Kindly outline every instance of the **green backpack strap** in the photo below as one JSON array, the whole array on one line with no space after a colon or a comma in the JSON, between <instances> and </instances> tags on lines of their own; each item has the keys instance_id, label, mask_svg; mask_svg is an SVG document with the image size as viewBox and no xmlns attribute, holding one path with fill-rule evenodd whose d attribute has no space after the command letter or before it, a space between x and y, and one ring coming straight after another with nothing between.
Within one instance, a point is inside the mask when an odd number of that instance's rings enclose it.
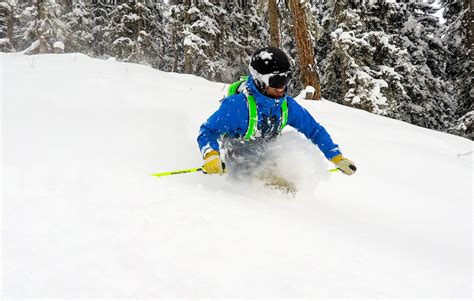
<instances>
[{"instance_id":1,"label":"green backpack strap","mask_svg":"<svg viewBox=\"0 0 474 301\"><path fill-rule=\"evenodd\" d=\"M246 142L247 141L251 140L254 136L257 129L258 120L257 107L256 103L255 98L246 91L244 91L245 97L246 95L247 104L249 112L249 119L248 128L246 133L243 138ZM248 76L242 76L239 81L237 81L230 85L228 89L227 96L231 96L238 93L238 89L242 83L248 80Z\"/></svg>"},{"instance_id":2,"label":"green backpack strap","mask_svg":"<svg viewBox=\"0 0 474 301\"><path fill-rule=\"evenodd\" d=\"M242 76L239 81L237 81L230 85L228 89L227 96L229 96L237 94L238 89L241 84L246 81L247 81L248 77L249 76Z\"/></svg>"},{"instance_id":3,"label":"green backpack strap","mask_svg":"<svg viewBox=\"0 0 474 301\"><path fill-rule=\"evenodd\" d=\"M249 119L248 128L246 133L243 138L246 141L253 139L256 132L257 131L258 119L257 107L255 98L247 92L243 92L246 96L247 103L249 111ZM287 100L285 97L281 106L282 113L281 114L281 124L279 130L281 131L286 126L288 119L288 107ZM242 76L239 81L235 82L229 86L227 96L229 96L237 94L239 86L248 79L248 76Z\"/></svg>"},{"instance_id":4,"label":"green backpack strap","mask_svg":"<svg viewBox=\"0 0 474 301\"><path fill-rule=\"evenodd\" d=\"M257 105L254 96L247 94L246 93L246 97L249 111L249 119L248 128L246 133L243 139L246 141L253 139L256 131L257 130L258 120ZM280 133L286 125L288 120L288 108L287 99L285 98L282 103L281 110L282 110L281 119L281 124L279 129Z\"/></svg>"},{"instance_id":5,"label":"green backpack strap","mask_svg":"<svg viewBox=\"0 0 474 301\"><path fill-rule=\"evenodd\" d=\"M249 111L249 119L248 128L246 133L243 139L246 141L248 141L252 139L257 129L258 120L257 107L256 102L254 96L250 95L246 95L247 102Z\"/></svg>"},{"instance_id":6,"label":"green backpack strap","mask_svg":"<svg viewBox=\"0 0 474 301\"><path fill-rule=\"evenodd\" d=\"M281 123L280 130L281 132L286 125L288 120L288 106L286 97L285 97L282 103L281 110L282 110L281 119Z\"/></svg>"}]
</instances>

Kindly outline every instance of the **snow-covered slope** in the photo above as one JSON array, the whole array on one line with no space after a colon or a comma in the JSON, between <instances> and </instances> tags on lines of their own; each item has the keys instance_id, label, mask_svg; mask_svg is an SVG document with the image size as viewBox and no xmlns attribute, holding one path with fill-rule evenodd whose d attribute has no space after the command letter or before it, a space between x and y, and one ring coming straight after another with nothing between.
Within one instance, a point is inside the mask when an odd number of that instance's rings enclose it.
<instances>
[{"instance_id":1,"label":"snow-covered slope","mask_svg":"<svg viewBox=\"0 0 474 301\"><path fill-rule=\"evenodd\" d=\"M144 66L92 59L80 54L23 56L18 54L1 54L2 146L2 296L13 298L156 298L160 297L279 298L335 298L352 297L375 298L470 298L472 286L472 154L460 155L472 151L472 142L462 138L424 129L329 102L300 101L331 134L346 156L356 162L359 171L352 177L326 172L331 166L312 145L294 131L287 131L275 146L279 169L296 181L299 190L294 198L263 188L259 183L234 181L225 176L209 176L196 173L163 178L150 177L150 173L201 166L201 161L196 139L199 126L217 107L225 85L193 76L160 72Z\"/></svg>"}]
</instances>

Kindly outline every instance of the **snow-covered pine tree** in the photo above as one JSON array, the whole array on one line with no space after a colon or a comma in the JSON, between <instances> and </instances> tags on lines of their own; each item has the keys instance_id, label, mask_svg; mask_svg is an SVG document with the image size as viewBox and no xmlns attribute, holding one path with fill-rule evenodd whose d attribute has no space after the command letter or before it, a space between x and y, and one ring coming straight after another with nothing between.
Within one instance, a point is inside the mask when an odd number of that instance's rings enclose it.
<instances>
[{"instance_id":1,"label":"snow-covered pine tree","mask_svg":"<svg viewBox=\"0 0 474 301\"><path fill-rule=\"evenodd\" d=\"M218 70L216 64L218 57L217 49L219 40L218 37L221 33L218 22L226 12L218 5L219 1L199 1L185 0L183 1L170 1L168 12L169 19L167 26L171 32L171 39L174 46L174 54L173 71L199 75L209 79L216 79Z\"/></svg>"},{"instance_id":2,"label":"snow-covered pine tree","mask_svg":"<svg viewBox=\"0 0 474 301\"><path fill-rule=\"evenodd\" d=\"M233 82L243 75L248 74L248 66L250 57L256 49L269 45L270 41L267 26L261 26L268 23L264 11L258 11L257 0L240 1L236 0L231 0L220 3L225 11L224 17L219 22L222 29L222 33L219 37L219 45L218 49L219 55L219 71L221 80L225 82ZM258 0L266 3L266 0Z\"/></svg>"},{"instance_id":3,"label":"snow-covered pine tree","mask_svg":"<svg viewBox=\"0 0 474 301\"><path fill-rule=\"evenodd\" d=\"M218 40L217 36L221 33L217 22L225 12L217 5L210 1L205 0L203 1L190 1L192 2L185 16L187 20L183 29L184 39L183 43L185 54L185 72L199 75L209 79L214 79L218 70L214 62L218 59L217 50L218 44L215 44Z\"/></svg>"},{"instance_id":4,"label":"snow-covered pine tree","mask_svg":"<svg viewBox=\"0 0 474 301\"><path fill-rule=\"evenodd\" d=\"M386 82L382 77L382 72L374 62L375 52L377 48L375 44L388 43L390 37L381 30L369 31L367 27L369 20L362 20L363 16L371 18L368 14L368 8L366 3L354 3L358 0L329 0L330 11L324 18L325 34L331 41L331 46L324 64L322 81L323 96L331 100L380 114L386 114L388 106L387 98L379 90L388 86ZM402 49L386 48L395 52L391 55L395 58ZM378 16L372 18L380 23Z\"/></svg>"},{"instance_id":5,"label":"snow-covered pine tree","mask_svg":"<svg viewBox=\"0 0 474 301\"><path fill-rule=\"evenodd\" d=\"M156 27L160 25L156 23L152 11L142 2L138 1L118 4L110 14L109 25L105 28L106 34L103 35L109 41L110 45L111 54L121 61L147 64L151 66L159 66L162 56L160 52L160 48L155 37L160 30Z\"/></svg>"},{"instance_id":6,"label":"snow-covered pine tree","mask_svg":"<svg viewBox=\"0 0 474 301\"><path fill-rule=\"evenodd\" d=\"M149 45L153 44L153 47L147 47L146 55L151 63L151 66L158 69L162 69L166 65L165 58L165 54L169 51L170 47L168 40L168 34L165 30L164 9L164 5L163 0L147 0L146 5L151 12L151 20L149 32L149 39L143 42Z\"/></svg>"},{"instance_id":7,"label":"snow-covered pine tree","mask_svg":"<svg viewBox=\"0 0 474 301\"><path fill-rule=\"evenodd\" d=\"M449 54L443 45L440 38L442 27L438 19L434 14L436 10L431 3L413 1L408 3L408 18L405 22L400 32L398 43L401 47L406 47L410 56L411 67L399 72L403 77L402 83L407 91L410 102L399 103L399 108L393 116L417 125L438 130L447 131L452 120L453 99L451 95L451 87L446 79L446 64Z\"/></svg>"},{"instance_id":8,"label":"snow-covered pine tree","mask_svg":"<svg viewBox=\"0 0 474 301\"><path fill-rule=\"evenodd\" d=\"M453 93L455 100L454 126L450 130L452 133L464 136L474 141L474 87L472 81L472 58L473 54L472 47L473 40L472 23L472 2L465 0L441 0L442 4L445 9L444 14L446 21L446 28L443 38L443 42L451 54L448 61L447 70L448 79L453 87Z\"/></svg>"},{"instance_id":9,"label":"snow-covered pine tree","mask_svg":"<svg viewBox=\"0 0 474 301\"><path fill-rule=\"evenodd\" d=\"M94 41L91 49L93 56L101 58L106 58L112 55L110 48L111 33L108 31L109 17L114 7L105 3L107 1L95 0L90 3L86 3L87 11L90 11L91 21L91 33Z\"/></svg>"},{"instance_id":10,"label":"snow-covered pine tree","mask_svg":"<svg viewBox=\"0 0 474 301\"><path fill-rule=\"evenodd\" d=\"M323 0L313 0L311 3L311 9L313 18L307 18L312 21L311 33L315 39L315 59L319 67L321 79L321 83L324 84L327 82L323 76L327 70L325 70L324 66L328 66L329 62L328 61L329 54L332 50L332 42L330 33L331 33L337 29L337 24L334 19L333 14L333 1ZM322 86L322 96L331 100L335 99L339 99L342 97L338 93L337 87L340 86L340 82L335 82L329 86ZM333 75L333 81L340 81L339 77Z\"/></svg>"},{"instance_id":11,"label":"snow-covered pine tree","mask_svg":"<svg viewBox=\"0 0 474 301\"><path fill-rule=\"evenodd\" d=\"M82 0L77 0L73 2L69 0L71 3L67 3L64 8L65 13L61 15L61 19L68 29L64 42L67 46L68 52L78 52L90 55L94 55L93 49L95 40L93 34L93 22L91 12L93 7L85 5L87 4Z\"/></svg>"},{"instance_id":12,"label":"snow-covered pine tree","mask_svg":"<svg viewBox=\"0 0 474 301\"><path fill-rule=\"evenodd\" d=\"M191 73L205 77L209 79L227 82L233 82L240 76L248 73L248 67L249 58L254 50L267 44L268 34L261 17L257 12L256 5L256 0L243 1L239 0L221 1L208 1L175 0L169 2L167 16L167 30L170 34L170 44L174 46L172 58L168 57L167 61L174 62L168 65L167 69L177 72Z\"/></svg>"},{"instance_id":13,"label":"snow-covered pine tree","mask_svg":"<svg viewBox=\"0 0 474 301\"><path fill-rule=\"evenodd\" d=\"M331 36L331 50L328 54L323 77L323 95L331 100L426 127L445 131L449 123L450 103L449 91L444 80L444 67L443 63L446 53L436 38L439 29L437 20L431 14L430 6L411 0L404 2L398 2L379 0L371 2L363 2L356 0L329 0L331 9L324 22L326 33Z\"/></svg>"},{"instance_id":14,"label":"snow-covered pine tree","mask_svg":"<svg viewBox=\"0 0 474 301\"><path fill-rule=\"evenodd\" d=\"M183 25L184 21L184 4L180 1L174 0L170 0L168 6L166 6L164 10L165 30L168 37L167 41L171 47L170 51L165 52L163 61L164 63L163 70L168 71L182 73L182 63L181 59L183 51L182 42L182 37L180 29Z\"/></svg>"},{"instance_id":15,"label":"snow-covered pine tree","mask_svg":"<svg viewBox=\"0 0 474 301\"><path fill-rule=\"evenodd\" d=\"M23 0L18 2L19 3L20 13L17 15L19 28L18 49L24 49L28 47L25 51L25 53L38 53L52 52L52 47L55 42L63 42L67 34L68 30L65 24L60 20L61 12L61 7L53 0L37 0L27 1Z\"/></svg>"},{"instance_id":16,"label":"snow-covered pine tree","mask_svg":"<svg viewBox=\"0 0 474 301\"><path fill-rule=\"evenodd\" d=\"M15 20L15 15L17 12L17 3L11 0L7 0L0 3L0 52L11 52L16 50L14 46L15 40L15 31L16 27Z\"/></svg>"}]
</instances>

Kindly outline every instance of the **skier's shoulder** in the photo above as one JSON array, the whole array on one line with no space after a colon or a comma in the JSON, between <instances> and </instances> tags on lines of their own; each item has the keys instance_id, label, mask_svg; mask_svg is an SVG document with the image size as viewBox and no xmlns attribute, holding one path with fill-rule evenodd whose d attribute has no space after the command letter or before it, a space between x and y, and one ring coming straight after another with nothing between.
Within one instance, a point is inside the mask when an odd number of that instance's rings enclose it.
<instances>
[{"instance_id":1,"label":"skier's shoulder","mask_svg":"<svg viewBox=\"0 0 474 301\"><path fill-rule=\"evenodd\" d=\"M229 85L226 96L221 100L221 103L232 106L237 106L241 105L246 102L247 97L246 93L247 89L247 86L248 76L242 76L239 80Z\"/></svg>"},{"instance_id":2,"label":"skier's shoulder","mask_svg":"<svg viewBox=\"0 0 474 301\"><path fill-rule=\"evenodd\" d=\"M303 108L303 106L295 99L291 96L287 95L285 98L287 102L288 107L291 108Z\"/></svg>"},{"instance_id":3,"label":"skier's shoulder","mask_svg":"<svg viewBox=\"0 0 474 301\"><path fill-rule=\"evenodd\" d=\"M290 103L295 104L300 106L300 105L292 96L288 95L286 95L285 98L289 104Z\"/></svg>"},{"instance_id":4,"label":"skier's shoulder","mask_svg":"<svg viewBox=\"0 0 474 301\"><path fill-rule=\"evenodd\" d=\"M221 106L226 107L238 107L244 105L246 105L246 95L243 93L238 93L231 95L227 96L220 100L221 104Z\"/></svg>"},{"instance_id":5,"label":"skier's shoulder","mask_svg":"<svg viewBox=\"0 0 474 301\"><path fill-rule=\"evenodd\" d=\"M286 99L287 99L288 113L289 118L288 121L290 125L294 125L295 123L304 122L309 122L316 121L314 117L309 112L306 108L305 106L300 103L294 98L290 96L287 96Z\"/></svg>"}]
</instances>

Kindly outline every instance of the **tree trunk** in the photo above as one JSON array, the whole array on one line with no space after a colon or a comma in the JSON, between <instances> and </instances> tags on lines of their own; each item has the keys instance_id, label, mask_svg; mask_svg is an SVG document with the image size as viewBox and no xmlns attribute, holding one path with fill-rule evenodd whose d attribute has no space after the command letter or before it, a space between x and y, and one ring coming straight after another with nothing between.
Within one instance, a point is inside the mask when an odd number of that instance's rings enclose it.
<instances>
[{"instance_id":1,"label":"tree trunk","mask_svg":"<svg viewBox=\"0 0 474 301\"><path fill-rule=\"evenodd\" d=\"M192 56L192 50L190 46L184 46L184 73L191 74L193 73L192 62L191 64ZM190 18L190 14L188 12L191 7L192 3L192 1L190 0L186 0L185 3L186 10L185 13L185 27L189 27L191 22Z\"/></svg>"},{"instance_id":2,"label":"tree trunk","mask_svg":"<svg viewBox=\"0 0 474 301\"><path fill-rule=\"evenodd\" d=\"M175 25L173 26L172 39L172 44L171 44L173 48L174 59L172 68L172 72L177 72L179 56L178 50L177 39L177 30Z\"/></svg>"},{"instance_id":3,"label":"tree trunk","mask_svg":"<svg viewBox=\"0 0 474 301\"><path fill-rule=\"evenodd\" d=\"M290 4L290 9L293 16L293 27L296 43L302 78L304 86L311 86L315 88L315 92L312 99L319 100L321 97L321 92L319 76L315 62L313 46L309 36L305 13L300 3L300 0L289 0Z\"/></svg>"},{"instance_id":4,"label":"tree trunk","mask_svg":"<svg viewBox=\"0 0 474 301\"><path fill-rule=\"evenodd\" d=\"M15 21L14 16L15 14L13 6L7 3L7 4L9 7L8 15L7 20L7 37L10 43L14 46L14 44L17 44L14 41L14 27Z\"/></svg>"},{"instance_id":5,"label":"tree trunk","mask_svg":"<svg viewBox=\"0 0 474 301\"><path fill-rule=\"evenodd\" d=\"M278 9L276 0L268 0L269 18L270 35L271 41L270 45L279 48L280 46L280 39L279 24Z\"/></svg>"},{"instance_id":6,"label":"tree trunk","mask_svg":"<svg viewBox=\"0 0 474 301\"><path fill-rule=\"evenodd\" d=\"M470 55L469 59L472 61L474 57L473 45L474 43L473 35L474 27L474 21L472 18L472 0L463 0L464 3L463 7L465 11L464 18L463 16L463 21L465 29L465 33L466 37L465 39L466 45L466 49L470 51Z\"/></svg>"}]
</instances>

